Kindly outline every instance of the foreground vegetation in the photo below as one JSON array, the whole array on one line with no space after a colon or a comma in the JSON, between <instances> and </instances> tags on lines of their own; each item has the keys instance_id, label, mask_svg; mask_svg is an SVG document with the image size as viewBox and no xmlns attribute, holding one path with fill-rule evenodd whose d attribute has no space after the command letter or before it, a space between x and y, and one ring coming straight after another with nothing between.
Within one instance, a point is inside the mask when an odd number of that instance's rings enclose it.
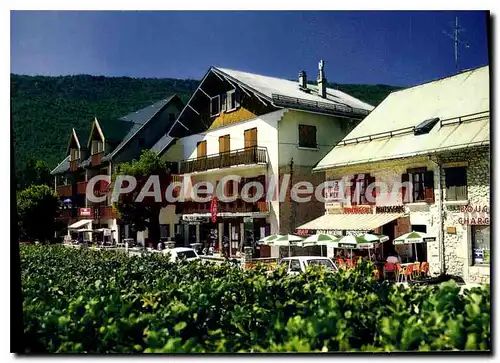
<instances>
[{"instance_id":1,"label":"foreground vegetation","mask_svg":"<svg viewBox=\"0 0 500 363\"><path fill-rule=\"evenodd\" d=\"M375 283L369 265L361 265L358 269L332 274L317 268L299 276L287 277L281 269L267 275L258 269L245 271L225 265L193 263L171 264L165 256L156 254L131 257L116 252L71 249L60 246L21 246L21 258L25 341L29 352L269 352L386 351L429 350L487 350L491 349L490 326L490 287L468 289L462 296L454 282L432 287L406 287Z\"/></svg>"}]
</instances>

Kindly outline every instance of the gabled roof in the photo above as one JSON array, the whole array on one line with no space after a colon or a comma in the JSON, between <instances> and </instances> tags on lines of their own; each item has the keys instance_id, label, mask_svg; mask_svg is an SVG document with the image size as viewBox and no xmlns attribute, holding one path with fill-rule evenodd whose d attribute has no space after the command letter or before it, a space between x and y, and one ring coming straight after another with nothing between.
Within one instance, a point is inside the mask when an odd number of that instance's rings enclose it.
<instances>
[{"instance_id":1,"label":"gabled roof","mask_svg":"<svg viewBox=\"0 0 500 363\"><path fill-rule=\"evenodd\" d=\"M70 162L70 157L69 155L51 171L51 175L61 174L69 170Z\"/></svg>"},{"instance_id":2,"label":"gabled roof","mask_svg":"<svg viewBox=\"0 0 500 363\"><path fill-rule=\"evenodd\" d=\"M181 103L181 101L177 94L175 94L167 98L159 101L151 105L122 117L118 120L125 122L128 122L134 125L129 129L127 134L123 138L121 143L111 152L103 158L103 162L111 159L132 139L134 135L138 133L147 123L167 106L170 102L175 100Z\"/></svg>"},{"instance_id":3,"label":"gabled roof","mask_svg":"<svg viewBox=\"0 0 500 363\"><path fill-rule=\"evenodd\" d=\"M173 142L174 138L169 136L170 135L164 134L161 139L150 149L160 155L164 152L167 147Z\"/></svg>"},{"instance_id":4,"label":"gabled roof","mask_svg":"<svg viewBox=\"0 0 500 363\"><path fill-rule=\"evenodd\" d=\"M427 154L470 147L490 145L489 82L489 67L486 66L392 93L317 164L315 171L331 168ZM437 124L427 133L415 136L415 127L424 122L422 121L439 118Z\"/></svg>"},{"instance_id":5,"label":"gabled roof","mask_svg":"<svg viewBox=\"0 0 500 363\"><path fill-rule=\"evenodd\" d=\"M300 89L298 82L267 76L223 68L212 67L212 70L228 78L233 81L243 84L275 104L277 106L293 106L291 105L281 105L279 100L286 100L290 98L294 100L303 100L302 104L311 104L316 103L319 108L325 108L337 106L339 111L367 114L375 107L343 92L335 89L329 88L326 89L326 98L322 98L318 93L318 86L308 84L307 87L310 91L309 93ZM297 106L302 105L298 101Z\"/></svg>"}]
</instances>

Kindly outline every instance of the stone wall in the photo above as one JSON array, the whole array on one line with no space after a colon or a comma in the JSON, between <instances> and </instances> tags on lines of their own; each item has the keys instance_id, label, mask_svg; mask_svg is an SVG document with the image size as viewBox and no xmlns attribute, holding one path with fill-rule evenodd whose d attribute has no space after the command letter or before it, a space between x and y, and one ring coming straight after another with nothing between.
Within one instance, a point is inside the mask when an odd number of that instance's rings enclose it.
<instances>
[{"instance_id":1,"label":"stone wall","mask_svg":"<svg viewBox=\"0 0 500 363\"><path fill-rule=\"evenodd\" d=\"M483 147L457 152L442 154L439 158L440 163L445 164L442 180L444 199L443 207L444 213L444 243L445 265L446 273L463 277L467 282L478 283L489 283L490 279L490 271L489 266L474 266L472 256L472 241L471 226L466 224L461 224L459 219L465 217L460 208L469 205L473 207L479 206L480 207L487 206L489 211L490 201L490 151L488 147ZM467 200L460 202L451 202L446 200L445 179L446 167L446 163L451 163L450 166L457 165L452 163L461 163L465 162L467 166ZM456 233L447 233L447 227L455 228ZM485 217L485 214L479 214L479 216Z\"/></svg>"}]
</instances>

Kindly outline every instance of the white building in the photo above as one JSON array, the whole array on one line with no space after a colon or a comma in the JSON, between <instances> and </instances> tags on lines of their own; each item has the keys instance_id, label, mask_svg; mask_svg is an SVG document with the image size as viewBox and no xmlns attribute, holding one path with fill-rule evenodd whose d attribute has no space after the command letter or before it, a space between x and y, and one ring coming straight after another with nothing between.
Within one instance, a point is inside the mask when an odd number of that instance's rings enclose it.
<instances>
[{"instance_id":1,"label":"white building","mask_svg":"<svg viewBox=\"0 0 500 363\"><path fill-rule=\"evenodd\" d=\"M489 282L490 228L489 217L490 195L490 154L489 67L486 66L392 93L318 163L314 171L325 172L328 180L351 180L358 187L359 195L354 189L347 192L348 198L344 203L330 200L326 205L326 214L299 227L308 230L326 229L336 233L348 230L376 231L386 234L392 239L411 230L421 231L437 237L436 242L429 242L417 248L420 258L429 261L432 272L459 276L470 282ZM365 188L374 181L376 186L376 203L367 203L363 197ZM387 200L386 195L397 182L410 182L409 188L397 189L395 200ZM400 253L412 255L414 250L407 247ZM382 188L382 183L389 187L385 192Z\"/></svg>"},{"instance_id":2,"label":"white building","mask_svg":"<svg viewBox=\"0 0 500 363\"><path fill-rule=\"evenodd\" d=\"M340 91L327 88L321 61L317 86L308 84L305 71L299 73L299 82L213 67L209 70L168 134L152 148L170 162L180 161L178 171L186 185L194 185L202 180L216 185L224 176L235 175L242 177L245 181L238 183L229 183L226 187L226 195L234 196L235 201L226 203L219 201L217 219L212 222L210 195L206 203L184 202L166 208L160 219L166 230L184 235L186 243L201 242L211 239L221 244L223 235L230 240L233 254L248 238L257 239L271 233L291 233L297 225L324 213L324 203L314 200L310 203L294 203L289 200L289 192L291 185L299 181L309 181L316 186L324 181L324 174L312 174L312 167L362 119L371 111L373 107ZM262 198L251 204L240 199L244 183L250 181L259 181L266 186ZM280 182L271 198L266 199L272 179ZM279 192L288 195L286 202L280 203L278 199ZM280 183L290 175L290 182L283 188ZM270 251L262 251L262 255L269 255Z\"/></svg>"}]
</instances>

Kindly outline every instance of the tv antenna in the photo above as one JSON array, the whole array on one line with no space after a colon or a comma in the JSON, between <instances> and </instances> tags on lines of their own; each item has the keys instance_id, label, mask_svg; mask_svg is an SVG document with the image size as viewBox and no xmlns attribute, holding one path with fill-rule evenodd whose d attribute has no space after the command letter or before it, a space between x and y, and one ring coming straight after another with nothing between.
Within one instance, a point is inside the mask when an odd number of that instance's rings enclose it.
<instances>
[{"instance_id":1,"label":"tv antenna","mask_svg":"<svg viewBox=\"0 0 500 363\"><path fill-rule=\"evenodd\" d=\"M455 24L453 32L453 34L450 33L443 29L443 33L449 37L454 40L455 62L456 69L456 73L459 73L458 50L458 46L460 45L467 49L471 47L469 43L459 39L459 33L465 31L465 29L459 26L458 17L457 15L455 19Z\"/></svg>"}]
</instances>

